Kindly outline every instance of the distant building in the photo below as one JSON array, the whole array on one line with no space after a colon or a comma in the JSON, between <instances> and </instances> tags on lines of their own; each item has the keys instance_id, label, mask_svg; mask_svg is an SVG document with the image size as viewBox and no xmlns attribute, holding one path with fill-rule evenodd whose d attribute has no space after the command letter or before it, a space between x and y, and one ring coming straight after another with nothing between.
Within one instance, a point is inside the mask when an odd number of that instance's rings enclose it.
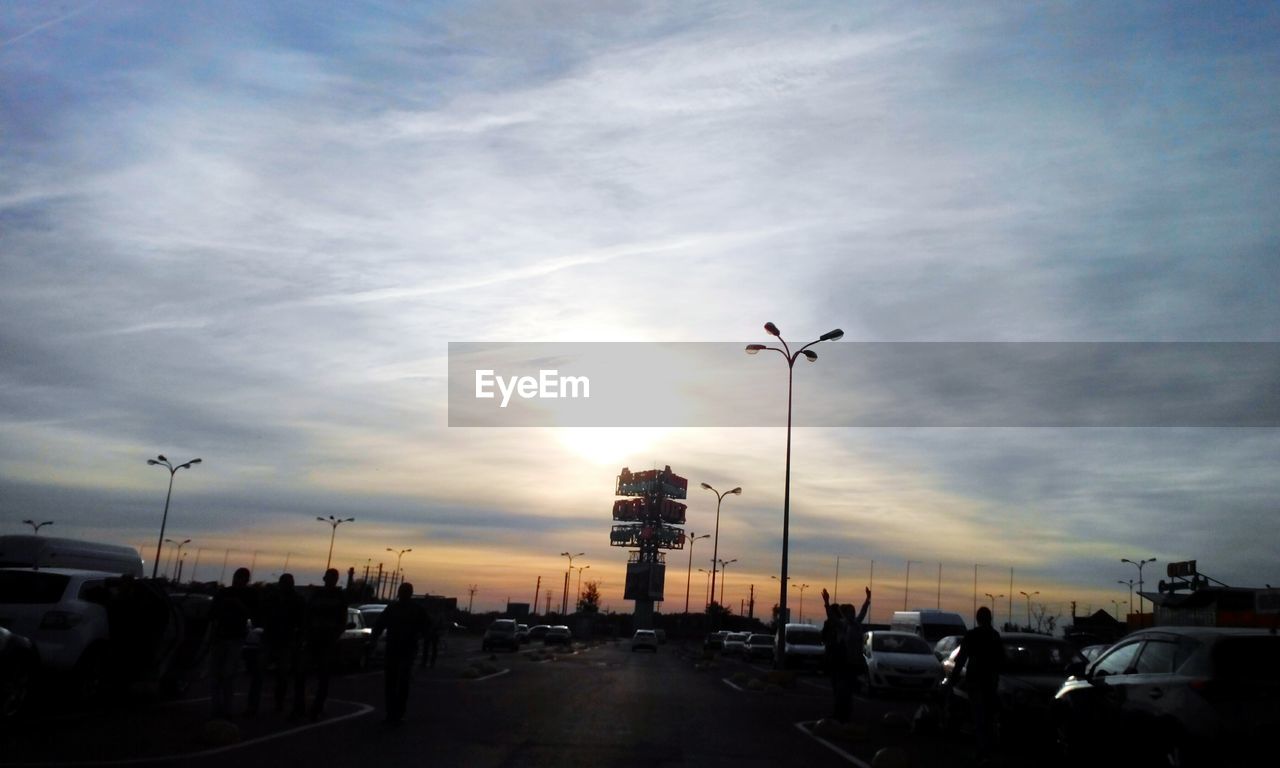
<instances>
[{"instance_id":1,"label":"distant building","mask_svg":"<svg viewBox=\"0 0 1280 768\"><path fill-rule=\"evenodd\" d=\"M1154 604L1154 626L1196 626L1280 628L1280 612L1275 611L1274 590L1265 589L1204 586L1190 592L1140 593Z\"/></svg>"}]
</instances>

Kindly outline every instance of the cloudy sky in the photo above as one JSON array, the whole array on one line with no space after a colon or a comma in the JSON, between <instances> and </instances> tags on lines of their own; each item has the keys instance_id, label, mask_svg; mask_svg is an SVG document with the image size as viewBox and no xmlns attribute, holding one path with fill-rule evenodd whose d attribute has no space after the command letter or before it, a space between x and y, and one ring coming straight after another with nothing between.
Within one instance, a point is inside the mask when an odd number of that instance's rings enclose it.
<instances>
[{"instance_id":1,"label":"cloudy sky","mask_svg":"<svg viewBox=\"0 0 1280 768\"><path fill-rule=\"evenodd\" d=\"M334 564L361 569L411 547L402 564L420 591L461 596L474 584L476 611L532 599L539 575L559 600L568 549L614 610L631 610L621 598L626 551L607 546L616 472L668 464L692 481L745 490L724 502L717 553L730 564L724 601L736 610L754 583L761 612L776 600L786 431L776 427L631 429L449 428L448 342L763 342L765 320L796 342L842 327L844 342L1280 342L1280 11L1274 3L616 3L606 2L9 3L0 33L0 527L20 534L24 518L56 521L46 532L124 542L154 552L168 479L147 458L204 459L177 476L166 536L189 539L187 572L215 579L225 559L272 579L285 566L313 581L325 562L331 530L315 516L355 517L337 530ZM877 621L904 604L972 610L976 563L979 597L1031 591L1055 610L1112 608L1137 572L1119 558L1168 561L1197 558L1203 572L1235 586L1278 582L1274 528L1280 493L1276 429L1173 427L1150 428L809 428L794 432L790 574L813 589L838 584L844 598L874 577ZM786 411L783 361L744 357L726 367L771 368L777 390L757 404L773 424ZM822 400L804 392L824 362L796 370L797 414L822 424ZM665 611L683 610L688 550L671 555ZM702 490L690 500L689 529L712 532L716 498ZM695 545L693 604L704 597L710 540Z\"/></svg>"}]
</instances>

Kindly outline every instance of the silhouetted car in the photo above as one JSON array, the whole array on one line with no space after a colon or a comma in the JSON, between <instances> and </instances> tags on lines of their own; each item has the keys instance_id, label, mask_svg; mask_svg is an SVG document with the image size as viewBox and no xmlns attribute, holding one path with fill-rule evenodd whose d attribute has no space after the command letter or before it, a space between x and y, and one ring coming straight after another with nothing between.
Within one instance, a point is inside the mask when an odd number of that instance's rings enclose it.
<instances>
[{"instance_id":1,"label":"silhouetted car","mask_svg":"<svg viewBox=\"0 0 1280 768\"><path fill-rule=\"evenodd\" d=\"M564 625L554 625L549 628L544 638L544 645L551 645L555 644L568 645L572 642L572 636L570 628Z\"/></svg>"},{"instance_id":2,"label":"silhouetted car","mask_svg":"<svg viewBox=\"0 0 1280 768\"><path fill-rule=\"evenodd\" d=\"M727 656L741 656L745 657L746 643L751 633L742 632L736 633L730 632L724 639L722 649L722 653Z\"/></svg>"},{"instance_id":3,"label":"silhouetted car","mask_svg":"<svg viewBox=\"0 0 1280 768\"><path fill-rule=\"evenodd\" d=\"M530 629L528 625L517 623L516 635L518 643L527 643L530 639L529 635Z\"/></svg>"},{"instance_id":4,"label":"silhouetted car","mask_svg":"<svg viewBox=\"0 0 1280 768\"><path fill-rule=\"evenodd\" d=\"M821 629L812 625L793 623L787 623L785 627L783 639L784 666L789 667L808 665L819 666L824 658L824 648L822 640Z\"/></svg>"},{"instance_id":5,"label":"silhouetted car","mask_svg":"<svg viewBox=\"0 0 1280 768\"><path fill-rule=\"evenodd\" d=\"M1092 644L1079 649L1081 654L1087 662L1093 662L1112 646L1112 644Z\"/></svg>"},{"instance_id":6,"label":"silhouetted car","mask_svg":"<svg viewBox=\"0 0 1280 768\"><path fill-rule=\"evenodd\" d=\"M1263 630L1202 627L1161 627L1131 633L1058 689L1054 702L1054 715L1059 744L1068 755L1118 754L1132 765L1151 758L1167 765L1243 765L1257 763L1256 753L1280 731L1280 637Z\"/></svg>"},{"instance_id":7,"label":"silhouetted car","mask_svg":"<svg viewBox=\"0 0 1280 768\"><path fill-rule=\"evenodd\" d=\"M756 633L752 633L749 637L746 644L746 655L748 659L773 659L775 638L767 634Z\"/></svg>"},{"instance_id":8,"label":"silhouetted car","mask_svg":"<svg viewBox=\"0 0 1280 768\"><path fill-rule=\"evenodd\" d=\"M386 607L385 604L376 603L362 605L358 607L363 619L365 626L372 630ZM382 661L385 657L386 640L387 636L385 631L369 649L370 660L377 661Z\"/></svg>"},{"instance_id":9,"label":"silhouetted car","mask_svg":"<svg viewBox=\"0 0 1280 768\"><path fill-rule=\"evenodd\" d=\"M1000 740L1008 743L1038 738L1052 739L1053 721L1049 710L1055 694L1069 675L1084 669L1085 661L1071 644L1062 639L1031 633L1002 633L1001 638L1004 651L1004 660L997 690L1000 714L997 720ZM964 687L965 670L957 677L954 672L955 661L961 649L957 648L942 664L948 686L943 708L946 723L953 728L970 720L968 692Z\"/></svg>"},{"instance_id":10,"label":"silhouetted car","mask_svg":"<svg viewBox=\"0 0 1280 768\"><path fill-rule=\"evenodd\" d=\"M344 667L362 669L368 665L372 650L372 628L365 623L363 615L359 609L348 607L347 612L348 620L347 625L339 639L339 664Z\"/></svg>"},{"instance_id":11,"label":"silhouetted car","mask_svg":"<svg viewBox=\"0 0 1280 768\"><path fill-rule=\"evenodd\" d=\"M530 627L528 633L528 640L531 642L537 640L544 640L546 634L550 627L549 625L541 624Z\"/></svg>"},{"instance_id":12,"label":"silhouetted car","mask_svg":"<svg viewBox=\"0 0 1280 768\"><path fill-rule=\"evenodd\" d=\"M482 650L486 652L498 648L506 648L516 652L519 648L519 642L517 638L517 622L510 619L497 619L485 631L482 637Z\"/></svg>"},{"instance_id":13,"label":"silhouetted car","mask_svg":"<svg viewBox=\"0 0 1280 768\"><path fill-rule=\"evenodd\" d=\"M730 632L722 630L713 633L709 633L704 640L704 650L710 650L719 651L723 649L724 639Z\"/></svg>"},{"instance_id":14,"label":"silhouetted car","mask_svg":"<svg viewBox=\"0 0 1280 768\"><path fill-rule=\"evenodd\" d=\"M650 629L638 629L635 632L631 641L631 650L634 652L641 649L648 648L656 653L658 649L658 641L656 633Z\"/></svg>"},{"instance_id":15,"label":"silhouetted car","mask_svg":"<svg viewBox=\"0 0 1280 768\"><path fill-rule=\"evenodd\" d=\"M23 707L31 687L31 682L39 666L39 658L34 645L29 639L0 627L0 726L16 717Z\"/></svg>"},{"instance_id":16,"label":"silhouetted car","mask_svg":"<svg viewBox=\"0 0 1280 768\"><path fill-rule=\"evenodd\" d=\"M862 653L867 666L865 691L871 696L878 692L899 691L929 693L936 689L942 678L942 664L934 655L929 643L916 634L898 631L870 631L863 634Z\"/></svg>"}]
</instances>

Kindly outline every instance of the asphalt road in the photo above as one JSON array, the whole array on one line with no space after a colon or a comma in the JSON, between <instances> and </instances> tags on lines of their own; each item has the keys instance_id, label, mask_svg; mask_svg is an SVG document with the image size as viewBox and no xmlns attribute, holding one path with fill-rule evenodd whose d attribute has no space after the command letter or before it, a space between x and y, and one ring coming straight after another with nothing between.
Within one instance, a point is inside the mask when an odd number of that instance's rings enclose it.
<instances>
[{"instance_id":1,"label":"asphalt road","mask_svg":"<svg viewBox=\"0 0 1280 768\"><path fill-rule=\"evenodd\" d=\"M268 710L251 719L239 718L240 742L216 747L204 737L207 702L199 697L135 712L123 709L34 720L0 744L0 765L144 764L155 765L268 767L352 765L392 768L399 766L534 767L684 766L750 768L754 766L869 766L880 748L901 748L913 766L964 766L972 761L967 741L917 734L885 725L883 715L891 710L909 717L919 700L855 700L855 731L814 734L812 724L830 714L831 700L827 679L812 673L770 684L768 665L719 658L707 666L699 650L664 644L658 653L632 653L626 641L588 646L546 657L538 647L519 653L484 654L461 637L435 668L417 672L405 722L390 726L382 720L382 673L378 670L335 677L327 716L317 723L291 721Z\"/></svg>"}]
</instances>

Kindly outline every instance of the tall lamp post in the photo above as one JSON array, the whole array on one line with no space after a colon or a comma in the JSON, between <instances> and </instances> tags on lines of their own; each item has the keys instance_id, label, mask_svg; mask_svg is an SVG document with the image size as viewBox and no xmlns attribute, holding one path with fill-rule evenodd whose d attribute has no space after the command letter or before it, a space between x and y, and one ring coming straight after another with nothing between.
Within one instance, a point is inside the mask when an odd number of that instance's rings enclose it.
<instances>
[{"instance_id":1,"label":"tall lamp post","mask_svg":"<svg viewBox=\"0 0 1280 768\"><path fill-rule=\"evenodd\" d=\"M1117 583L1128 586L1129 591L1129 613L1133 613L1133 589L1135 582L1131 579L1127 580L1118 580Z\"/></svg>"},{"instance_id":2,"label":"tall lamp post","mask_svg":"<svg viewBox=\"0 0 1280 768\"><path fill-rule=\"evenodd\" d=\"M562 552L561 555L569 558L569 566L565 573L564 588L562 599L562 610L561 615L567 615L568 603L568 591L569 575L573 568L573 559L576 557L584 556L583 552L572 554L568 552Z\"/></svg>"},{"instance_id":3,"label":"tall lamp post","mask_svg":"<svg viewBox=\"0 0 1280 768\"><path fill-rule=\"evenodd\" d=\"M581 584L582 571L591 567L589 564L585 566L580 566L576 567L577 572L577 578L576 582L575 593L578 602L578 606L580 606L582 601Z\"/></svg>"},{"instance_id":4,"label":"tall lamp post","mask_svg":"<svg viewBox=\"0 0 1280 768\"><path fill-rule=\"evenodd\" d=\"M709 538L711 534L704 534L700 536L691 531L687 539L689 543L689 560L687 577L686 596L686 605L685 614L689 612L690 591L693 547L695 542L700 539Z\"/></svg>"},{"instance_id":5,"label":"tall lamp post","mask_svg":"<svg viewBox=\"0 0 1280 768\"><path fill-rule=\"evenodd\" d=\"M736 563L737 558L726 561L721 559L717 561L719 563L721 574L720 595L720 599L719 603L723 609L724 590L726 578L724 575L726 569L729 564ZM713 570L712 578L714 583L715 574Z\"/></svg>"},{"instance_id":6,"label":"tall lamp post","mask_svg":"<svg viewBox=\"0 0 1280 768\"><path fill-rule=\"evenodd\" d=\"M993 615L992 619L993 627L995 624L995 599L1006 597L1003 593L998 595L994 595L991 593L984 593L985 596L991 599L991 610Z\"/></svg>"},{"instance_id":7,"label":"tall lamp post","mask_svg":"<svg viewBox=\"0 0 1280 768\"><path fill-rule=\"evenodd\" d=\"M407 548L398 551L395 570L393 573L392 587L389 591L388 597L391 597L395 595L395 582L394 584L395 575L400 573L400 565L403 554L414 551L411 548ZM386 551L391 552L396 552L395 548L386 548Z\"/></svg>"},{"instance_id":8,"label":"tall lamp post","mask_svg":"<svg viewBox=\"0 0 1280 768\"><path fill-rule=\"evenodd\" d=\"M1142 594L1143 583L1142 570L1146 563L1156 562L1156 557L1143 560L1135 561L1127 559L1121 559L1121 563L1128 563L1138 568L1138 615L1142 614Z\"/></svg>"},{"instance_id":9,"label":"tall lamp post","mask_svg":"<svg viewBox=\"0 0 1280 768\"><path fill-rule=\"evenodd\" d=\"M704 611L709 605L711 600L710 595L710 583L711 571L699 567L698 571L706 575L706 585L704 589L705 592L704 597Z\"/></svg>"},{"instance_id":10,"label":"tall lamp post","mask_svg":"<svg viewBox=\"0 0 1280 768\"><path fill-rule=\"evenodd\" d=\"M173 557L172 566L169 570L171 579L176 572L178 562L182 555L182 549L191 541L190 537L180 542L170 538L166 538L165 542L175 545L177 549Z\"/></svg>"},{"instance_id":11,"label":"tall lamp post","mask_svg":"<svg viewBox=\"0 0 1280 768\"><path fill-rule=\"evenodd\" d=\"M163 455L158 455L156 459L148 459L147 464L155 466L164 466L170 473L170 477L160 532L158 539L152 578L158 578L158 565L160 560L171 497L173 484L173 478L178 470L191 467L202 462L201 458L196 458L175 466Z\"/></svg>"},{"instance_id":12,"label":"tall lamp post","mask_svg":"<svg viewBox=\"0 0 1280 768\"><path fill-rule=\"evenodd\" d=\"M716 566L718 554L718 534L721 502L724 496L729 495L740 495L742 490L740 486L723 493L718 492L715 488L704 482L700 485L704 489L712 491L717 497L716 523L715 528L715 536L713 544L713 552L710 591L713 599L715 594L716 570Z\"/></svg>"},{"instance_id":13,"label":"tall lamp post","mask_svg":"<svg viewBox=\"0 0 1280 768\"><path fill-rule=\"evenodd\" d=\"M803 623L803 609L804 591L811 586L806 583L795 585L794 583L791 587L800 589L800 595L799 622Z\"/></svg>"},{"instance_id":14,"label":"tall lamp post","mask_svg":"<svg viewBox=\"0 0 1280 768\"><path fill-rule=\"evenodd\" d=\"M786 444L786 464L784 490L784 509L779 609L779 621L785 623L787 615L787 589L786 578L788 574L790 480L791 472L791 437L794 363L801 354L810 362L816 362L817 354L808 348L823 341L837 340L843 336L843 330L833 329L793 353L781 336L779 330L773 322L767 322L764 326L765 331L778 339L782 349L758 344L746 345L747 354L754 355L763 350L778 351L784 358L788 366L787 433ZM784 647L785 632L776 632L775 667L782 668L785 660Z\"/></svg>"},{"instance_id":15,"label":"tall lamp post","mask_svg":"<svg viewBox=\"0 0 1280 768\"><path fill-rule=\"evenodd\" d=\"M38 523L32 520L28 519L22 521L23 523L31 526L33 530L33 535L38 535L40 528L54 524L54 521L45 521Z\"/></svg>"},{"instance_id":16,"label":"tall lamp post","mask_svg":"<svg viewBox=\"0 0 1280 768\"><path fill-rule=\"evenodd\" d=\"M327 517L316 517L317 520L331 525L332 529L331 534L331 541L328 556L326 563L326 571L330 570L334 541L336 534L336 528L342 523L354 521L354 517L342 519L335 518L332 514Z\"/></svg>"},{"instance_id":17,"label":"tall lamp post","mask_svg":"<svg viewBox=\"0 0 1280 768\"><path fill-rule=\"evenodd\" d=\"M1030 593L1023 591L1018 593L1026 598L1027 610L1027 624L1028 630L1030 630L1031 624L1031 615L1030 602L1032 596L1040 594L1040 591L1035 591Z\"/></svg>"}]
</instances>

